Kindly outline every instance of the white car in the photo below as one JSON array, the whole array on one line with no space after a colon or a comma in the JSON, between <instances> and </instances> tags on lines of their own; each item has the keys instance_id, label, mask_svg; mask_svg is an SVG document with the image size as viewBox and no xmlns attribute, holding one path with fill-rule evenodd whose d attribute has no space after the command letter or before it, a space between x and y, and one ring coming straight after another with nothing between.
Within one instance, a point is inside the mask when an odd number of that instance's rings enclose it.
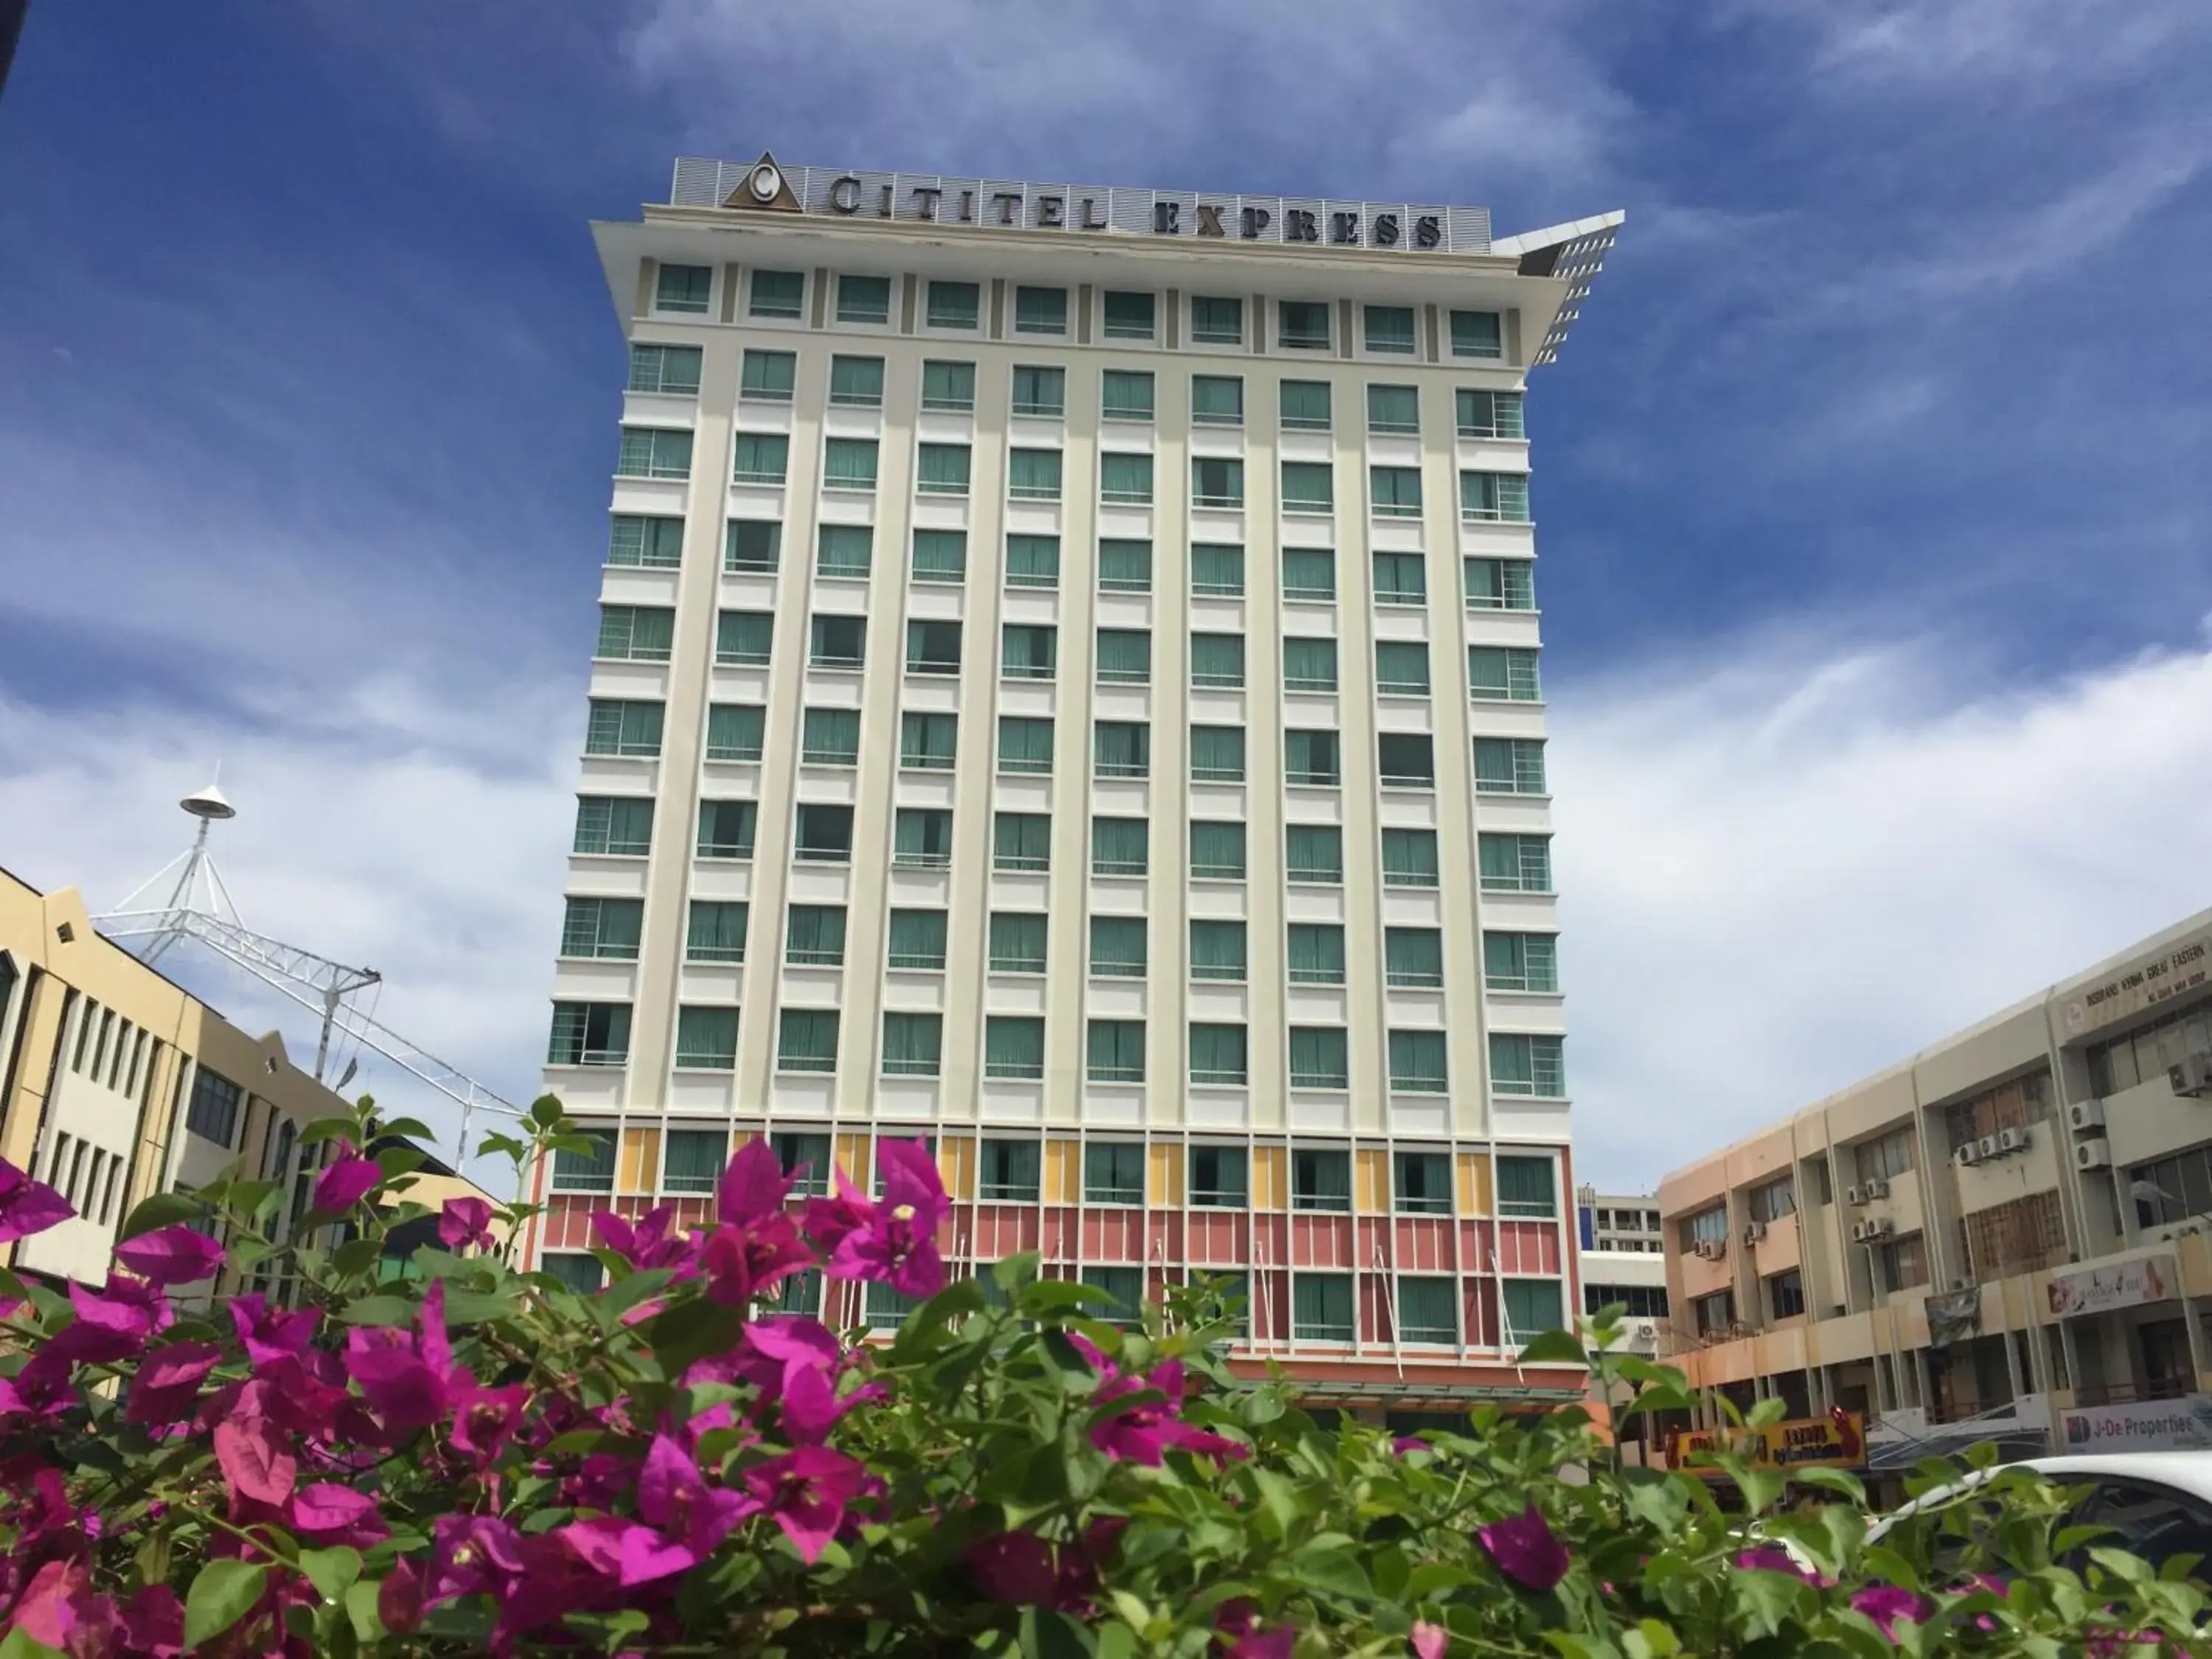
<instances>
[{"instance_id":1,"label":"white car","mask_svg":"<svg viewBox=\"0 0 2212 1659\"><path fill-rule=\"evenodd\" d=\"M2212 1450L2040 1457L2002 1467L2031 1468L2063 1488L2090 1487L2066 1524L2094 1524L2112 1529L2095 1542L2126 1550L2159 1568L2172 1556L2187 1553L2202 1559L2193 1576L2202 1578L2212 1573ZM1992 1477L1996 1470L1977 1473L1967 1480L1916 1499L1874 1523L1869 1541L1877 1540L1899 1518L1940 1504Z\"/></svg>"}]
</instances>

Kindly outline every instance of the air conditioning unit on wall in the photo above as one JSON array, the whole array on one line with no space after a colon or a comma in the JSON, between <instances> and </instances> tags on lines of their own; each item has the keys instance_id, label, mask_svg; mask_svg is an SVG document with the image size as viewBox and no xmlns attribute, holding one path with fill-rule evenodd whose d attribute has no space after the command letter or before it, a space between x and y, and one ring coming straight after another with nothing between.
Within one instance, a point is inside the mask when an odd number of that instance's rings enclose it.
<instances>
[{"instance_id":1,"label":"air conditioning unit on wall","mask_svg":"<svg viewBox=\"0 0 2212 1659\"><path fill-rule=\"evenodd\" d=\"M2168 1068L2170 1087L2176 1095L2196 1097L2212 1095L2212 1053L2198 1052L2185 1055L2179 1063Z\"/></svg>"},{"instance_id":2,"label":"air conditioning unit on wall","mask_svg":"<svg viewBox=\"0 0 2212 1659\"><path fill-rule=\"evenodd\" d=\"M2032 1144L2032 1131L2025 1127L2001 1128L1997 1137L2000 1153L2007 1154L2027 1151Z\"/></svg>"},{"instance_id":3,"label":"air conditioning unit on wall","mask_svg":"<svg viewBox=\"0 0 2212 1659\"><path fill-rule=\"evenodd\" d=\"M1890 1183L1887 1178L1877 1178L1864 1183L1863 1190L1869 1201L1887 1199L1890 1194Z\"/></svg>"},{"instance_id":4,"label":"air conditioning unit on wall","mask_svg":"<svg viewBox=\"0 0 2212 1659\"><path fill-rule=\"evenodd\" d=\"M1887 1216L1881 1216L1869 1222L1869 1237L1883 1237L1893 1234L1895 1230L1895 1219Z\"/></svg>"},{"instance_id":5,"label":"air conditioning unit on wall","mask_svg":"<svg viewBox=\"0 0 2212 1659\"><path fill-rule=\"evenodd\" d=\"M1744 1234L1744 1241L1747 1245L1755 1244L1764 1239L1767 1233L1767 1224L1760 1221L1753 1221L1747 1225Z\"/></svg>"},{"instance_id":6,"label":"air conditioning unit on wall","mask_svg":"<svg viewBox=\"0 0 2212 1659\"><path fill-rule=\"evenodd\" d=\"M1971 1140L1954 1150L1953 1161L1954 1164L1964 1167L1972 1166L1980 1162L1978 1142Z\"/></svg>"},{"instance_id":7,"label":"air conditioning unit on wall","mask_svg":"<svg viewBox=\"0 0 2212 1659\"><path fill-rule=\"evenodd\" d=\"M2075 1149L2077 1170L2091 1170L2109 1168L2112 1162L2109 1141L2101 1136L2078 1142Z\"/></svg>"},{"instance_id":8,"label":"air conditioning unit on wall","mask_svg":"<svg viewBox=\"0 0 2212 1659\"><path fill-rule=\"evenodd\" d=\"M1852 1207L1863 1206L1867 1200L1863 1187L1855 1183L1846 1188L1846 1203Z\"/></svg>"},{"instance_id":9,"label":"air conditioning unit on wall","mask_svg":"<svg viewBox=\"0 0 2212 1659\"><path fill-rule=\"evenodd\" d=\"M1997 1137L1992 1134L1981 1137L1978 1143L1978 1156L1984 1160L1995 1158L2000 1153Z\"/></svg>"},{"instance_id":10,"label":"air conditioning unit on wall","mask_svg":"<svg viewBox=\"0 0 2212 1659\"><path fill-rule=\"evenodd\" d=\"M2101 1099L2090 1099L2072 1103L2068 1109L2069 1127L2076 1131L2104 1127L2106 1121L2105 1103Z\"/></svg>"}]
</instances>

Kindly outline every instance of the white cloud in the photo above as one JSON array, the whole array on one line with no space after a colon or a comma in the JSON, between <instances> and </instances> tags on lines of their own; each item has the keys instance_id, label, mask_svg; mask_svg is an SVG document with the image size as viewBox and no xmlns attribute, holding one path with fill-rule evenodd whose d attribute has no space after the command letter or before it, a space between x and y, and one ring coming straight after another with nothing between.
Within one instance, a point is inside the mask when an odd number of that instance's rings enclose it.
<instances>
[{"instance_id":1,"label":"white cloud","mask_svg":"<svg viewBox=\"0 0 2212 1659\"><path fill-rule=\"evenodd\" d=\"M1972 647L1934 638L1872 649L1772 636L1700 662L1650 664L1620 679L1565 688L1554 709L1558 851L1577 1140L1584 1176L1620 1190L1649 1190L1663 1172L1814 1102L2212 902L2212 653L2146 655L2055 684L1990 694Z\"/></svg>"}]
</instances>

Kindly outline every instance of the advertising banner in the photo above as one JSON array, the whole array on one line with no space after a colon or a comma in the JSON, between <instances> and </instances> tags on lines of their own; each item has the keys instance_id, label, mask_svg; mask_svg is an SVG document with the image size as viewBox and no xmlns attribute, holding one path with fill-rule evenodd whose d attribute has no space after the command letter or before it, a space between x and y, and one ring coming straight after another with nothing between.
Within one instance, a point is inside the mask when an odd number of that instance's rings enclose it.
<instances>
[{"instance_id":1,"label":"advertising banner","mask_svg":"<svg viewBox=\"0 0 2212 1659\"><path fill-rule=\"evenodd\" d=\"M2071 1454L2212 1449L2212 1395L2193 1394L2177 1400L2064 1409L2061 1413L2063 1452Z\"/></svg>"},{"instance_id":2,"label":"advertising banner","mask_svg":"<svg viewBox=\"0 0 2212 1659\"><path fill-rule=\"evenodd\" d=\"M2179 1279L2173 1255L2165 1255L2136 1259L2112 1266L2051 1274L2046 1285L2049 1311L2057 1317L2080 1316L2166 1301L2177 1296Z\"/></svg>"},{"instance_id":3,"label":"advertising banner","mask_svg":"<svg viewBox=\"0 0 2212 1659\"><path fill-rule=\"evenodd\" d=\"M1693 1455L1726 1449L1747 1458L1754 1468L1786 1472L1804 1468L1856 1468L1864 1463L1863 1424L1860 1415L1838 1410L1826 1418L1788 1420L1769 1425L1763 1430L1735 1429L1682 1431L1673 1437L1667 1458L1671 1468L1683 1468Z\"/></svg>"}]
</instances>

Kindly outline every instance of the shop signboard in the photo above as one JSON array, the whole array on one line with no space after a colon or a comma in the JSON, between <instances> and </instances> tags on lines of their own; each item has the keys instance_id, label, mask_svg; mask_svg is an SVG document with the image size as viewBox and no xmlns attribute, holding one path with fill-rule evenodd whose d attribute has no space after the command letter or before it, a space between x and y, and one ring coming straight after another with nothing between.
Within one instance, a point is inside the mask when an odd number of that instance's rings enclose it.
<instances>
[{"instance_id":1,"label":"shop signboard","mask_svg":"<svg viewBox=\"0 0 2212 1659\"><path fill-rule=\"evenodd\" d=\"M1740 1428L1681 1431L1671 1439L1668 1458L1669 1467L1681 1468L1696 1455L1731 1451L1746 1458L1753 1468L1780 1472L1814 1468L1856 1468L1865 1463L1863 1421L1859 1414L1838 1410L1824 1418L1784 1420L1759 1429Z\"/></svg>"},{"instance_id":2,"label":"shop signboard","mask_svg":"<svg viewBox=\"0 0 2212 1659\"><path fill-rule=\"evenodd\" d=\"M2066 1454L2212 1449L2212 1395L2193 1394L2178 1399L2063 1409L2061 1413L2061 1450Z\"/></svg>"},{"instance_id":3,"label":"shop signboard","mask_svg":"<svg viewBox=\"0 0 2212 1659\"><path fill-rule=\"evenodd\" d=\"M2054 1317L2077 1316L2166 1301L2176 1296L2179 1280L2173 1255L2157 1255L2100 1267L2051 1274L2046 1284L2047 1307Z\"/></svg>"}]
</instances>

